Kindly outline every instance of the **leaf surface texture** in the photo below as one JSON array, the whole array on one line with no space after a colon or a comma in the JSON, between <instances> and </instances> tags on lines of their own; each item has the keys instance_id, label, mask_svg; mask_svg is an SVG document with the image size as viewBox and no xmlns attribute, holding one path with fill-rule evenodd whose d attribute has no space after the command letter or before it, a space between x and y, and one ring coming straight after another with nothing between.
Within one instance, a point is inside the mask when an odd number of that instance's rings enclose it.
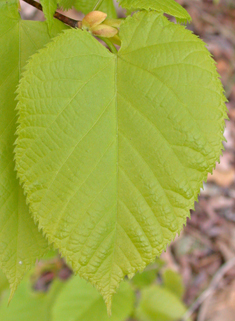
<instances>
[{"instance_id":1,"label":"leaf surface texture","mask_svg":"<svg viewBox=\"0 0 235 321\"><path fill-rule=\"evenodd\" d=\"M80 30L70 30L58 37L30 61L18 92L19 126L16 153L17 169L24 186L31 211L50 241L56 246L82 277L90 280L101 291L110 310L112 295L125 275L131 275L153 261L182 228L207 175L213 169L221 154L224 125L226 114L223 91L214 63L203 42L182 26L171 23L161 14L154 12L139 12L122 24L120 30L122 45L117 55L112 54L88 33Z\"/></svg>"}]
</instances>

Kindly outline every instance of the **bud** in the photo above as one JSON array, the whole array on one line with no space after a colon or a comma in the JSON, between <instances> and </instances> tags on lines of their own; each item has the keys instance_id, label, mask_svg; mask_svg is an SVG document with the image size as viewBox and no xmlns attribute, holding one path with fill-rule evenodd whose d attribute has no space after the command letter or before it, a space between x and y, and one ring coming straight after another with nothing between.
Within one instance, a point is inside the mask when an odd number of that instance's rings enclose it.
<instances>
[{"instance_id":1,"label":"bud","mask_svg":"<svg viewBox=\"0 0 235 321\"><path fill-rule=\"evenodd\" d=\"M102 24L99 25L93 28L91 28L91 31L93 35L101 37L110 38L114 37L118 32L119 31L115 28Z\"/></svg>"},{"instance_id":2,"label":"bud","mask_svg":"<svg viewBox=\"0 0 235 321\"><path fill-rule=\"evenodd\" d=\"M100 24L106 19L107 15L107 14L100 11L92 11L85 16L82 21L82 28L89 30L94 27L98 26Z\"/></svg>"}]
</instances>

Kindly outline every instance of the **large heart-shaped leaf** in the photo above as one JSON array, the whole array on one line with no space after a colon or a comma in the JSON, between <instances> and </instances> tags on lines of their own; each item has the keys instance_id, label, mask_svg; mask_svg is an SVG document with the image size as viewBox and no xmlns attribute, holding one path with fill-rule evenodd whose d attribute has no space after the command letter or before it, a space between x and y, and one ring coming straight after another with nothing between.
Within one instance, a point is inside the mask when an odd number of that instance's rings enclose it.
<instances>
[{"instance_id":1,"label":"large heart-shaped leaf","mask_svg":"<svg viewBox=\"0 0 235 321\"><path fill-rule=\"evenodd\" d=\"M81 276L90 280L102 293L110 309L112 295L125 275L133 275L137 270L141 270L166 248L167 244L179 233L189 214L189 209L193 208L203 181L212 170L221 153L224 124L226 113L223 91L214 63L203 42L182 26L171 23L161 14L154 12L139 12L122 24L120 31L122 46L117 55L111 53L88 33L80 30L70 30L55 39L53 43L33 57L21 82L18 93L19 126L16 152L17 168L25 189L32 213L50 241L54 243Z\"/></svg>"},{"instance_id":2,"label":"large heart-shaped leaf","mask_svg":"<svg viewBox=\"0 0 235 321\"><path fill-rule=\"evenodd\" d=\"M39 231L32 218L26 205L26 199L20 186L14 170L15 165L13 152L14 146L17 115L15 109L16 105L15 96L15 92L22 69L29 57L50 40L47 30L46 24L41 22L21 21L18 11L18 1L2 1L0 4L0 45L1 49L0 56L0 161L0 266L6 275L11 285L12 293L13 294L18 284L27 270L35 263L36 259L40 257L48 250L48 246L47 242ZM62 30L62 24L58 22L55 28L58 32Z\"/></svg>"}]
</instances>

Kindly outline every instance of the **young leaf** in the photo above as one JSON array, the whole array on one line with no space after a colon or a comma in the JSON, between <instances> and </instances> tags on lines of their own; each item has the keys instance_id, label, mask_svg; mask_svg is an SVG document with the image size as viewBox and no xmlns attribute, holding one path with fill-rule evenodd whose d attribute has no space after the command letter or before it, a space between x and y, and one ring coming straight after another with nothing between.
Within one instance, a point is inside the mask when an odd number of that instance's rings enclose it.
<instances>
[{"instance_id":1,"label":"young leaf","mask_svg":"<svg viewBox=\"0 0 235 321\"><path fill-rule=\"evenodd\" d=\"M47 20L49 32L51 31L53 20L54 19L53 17L55 12L57 8L57 0L41 0L41 3L43 8L43 12Z\"/></svg>"},{"instance_id":2,"label":"young leaf","mask_svg":"<svg viewBox=\"0 0 235 321\"><path fill-rule=\"evenodd\" d=\"M84 12L82 13L86 14L94 10L95 7L99 0L57 0L58 4L63 8L67 10L73 7L79 11ZM108 18L116 18L117 16L116 11L113 0L103 0L101 4L98 9L99 10L104 12L108 14Z\"/></svg>"},{"instance_id":3,"label":"young leaf","mask_svg":"<svg viewBox=\"0 0 235 321\"><path fill-rule=\"evenodd\" d=\"M112 0L104 0L99 8L99 10L103 11L103 12L107 13L108 18L117 18L117 14L116 9L114 5L114 1Z\"/></svg>"},{"instance_id":4,"label":"young leaf","mask_svg":"<svg viewBox=\"0 0 235 321\"><path fill-rule=\"evenodd\" d=\"M134 10L155 10L161 12L163 12L175 17L179 23L180 22L186 23L191 21L191 18L187 11L180 5L174 0L118 0L118 1L123 8L133 11Z\"/></svg>"},{"instance_id":5,"label":"young leaf","mask_svg":"<svg viewBox=\"0 0 235 321\"><path fill-rule=\"evenodd\" d=\"M72 8L77 0L57 0L58 5L61 7L63 8L61 9L67 10Z\"/></svg>"},{"instance_id":6,"label":"young leaf","mask_svg":"<svg viewBox=\"0 0 235 321\"><path fill-rule=\"evenodd\" d=\"M136 316L138 320L143 321L175 321L179 320L183 316L186 311L186 308L179 298L166 289L156 285L155 286L147 287L141 291L141 298L136 312Z\"/></svg>"},{"instance_id":7,"label":"young leaf","mask_svg":"<svg viewBox=\"0 0 235 321\"><path fill-rule=\"evenodd\" d=\"M138 273L133 277L132 282L133 283L135 287L139 288L143 288L149 285L150 285L156 280L157 276L157 271L155 270L151 270L147 271L143 271L142 273Z\"/></svg>"},{"instance_id":8,"label":"young leaf","mask_svg":"<svg viewBox=\"0 0 235 321\"><path fill-rule=\"evenodd\" d=\"M13 299L9 308L7 303L9 294L9 292L4 293L4 297L0 305L0 313L2 321L51 321L51 311L56 298L60 292L64 285L63 283L58 281L54 281L48 293L36 293L32 291L31 286L27 280L21 283Z\"/></svg>"},{"instance_id":9,"label":"young leaf","mask_svg":"<svg viewBox=\"0 0 235 321\"><path fill-rule=\"evenodd\" d=\"M124 321L129 317L133 310L135 297L129 283L125 282L122 282L118 291L114 296L113 301L112 316L108 318L106 307L102 297L93 286L77 276L69 280L60 293L52 309L52 321L76 320L77 321L100 321L98 320L107 321Z\"/></svg>"},{"instance_id":10,"label":"young leaf","mask_svg":"<svg viewBox=\"0 0 235 321\"><path fill-rule=\"evenodd\" d=\"M168 270L165 270L162 277L163 277L163 282L165 287L173 293L180 298L182 298L183 295L185 290L182 278L180 274L170 269L166 269Z\"/></svg>"},{"instance_id":11,"label":"young leaf","mask_svg":"<svg viewBox=\"0 0 235 321\"><path fill-rule=\"evenodd\" d=\"M40 22L24 21L21 20L18 12L18 3L8 2L5 1L0 4L0 45L1 49L0 56L0 117L0 154L1 158L0 165L0 189L1 193L0 198L0 266L8 278L13 293L26 271L35 263L36 259L41 257L46 252L48 247L47 242L39 232L29 212L23 192L16 177L13 151L13 146L15 139L16 122L15 99L15 92L19 79L20 74L28 58L46 43L50 40L45 23ZM58 24L57 31L61 30L61 24Z\"/></svg>"},{"instance_id":12,"label":"young leaf","mask_svg":"<svg viewBox=\"0 0 235 321\"><path fill-rule=\"evenodd\" d=\"M48 238L61 252L81 276L90 280L101 292L110 308L112 295L125 275L131 275L153 261L182 228L207 175L213 169L221 154L226 107L222 87L213 61L203 42L182 26L169 22L163 15L153 12L140 12L129 18L120 26L121 48L117 55L111 53L88 33L80 30L70 30L55 39L53 43L32 58L19 88L19 123L16 156L18 173L24 185L31 211Z\"/></svg>"}]
</instances>

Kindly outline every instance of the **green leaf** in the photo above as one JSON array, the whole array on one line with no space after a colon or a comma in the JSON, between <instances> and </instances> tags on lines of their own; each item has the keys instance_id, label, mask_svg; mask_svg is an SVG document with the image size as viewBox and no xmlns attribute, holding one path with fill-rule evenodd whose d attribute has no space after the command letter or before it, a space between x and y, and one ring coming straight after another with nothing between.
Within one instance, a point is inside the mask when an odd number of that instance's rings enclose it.
<instances>
[{"instance_id":1,"label":"green leaf","mask_svg":"<svg viewBox=\"0 0 235 321\"><path fill-rule=\"evenodd\" d=\"M51 31L52 26L54 18L53 17L55 12L57 8L57 0L41 0L41 3L43 8L43 12L47 20L49 32Z\"/></svg>"},{"instance_id":2,"label":"green leaf","mask_svg":"<svg viewBox=\"0 0 235 321\"><path fill-rule=\"evenodd\" d=\"M183 295L185 290L181 275L173 270L168 269L164 271L162 276L163 278L163 282L165 287L173 293L180 298L182 298Z\"/></svg>"},{"instance_id":3,"label":"green leaf","mask_svg":"<svg viewBox=\"0 0 235 321\"><path fill-rule=\"evenodd\" d=\"M112 295L125 275L129 275L142 270L159 255L182 228L208 173L212 171L221 154L225 118L227 117L223 90L213 61L203 42L182 26L170 22L161 14L154 12L139 12L125 21L120 27L121 48L117 55L111 53L88 33L80 30L70 30L55 39L53 43L32 58L19 87L19 122L16 155L18 173L24 185L31 211L51 243L55 245L81 276L90 280L100 290L110 310Z\"/></svg>"},{"instance_id":4,"label":"green leaf","mask_svg":"<svg viewBox=\"0 0 235 321\"><path fill-rule=\"evenodd\" d=\"M99 0L77 0L75 3L74 7L78 10L81 11L86 14L92 11L96 5L98 1ZM102 3L98 9L100 11L107 13L108 18L115 18L117 17L116 10L114 6L113 0L103 0Z\"/></svg>"},{"instance_id":5,"label":"green leaf","mask_svg":"<svg viewBox=\"0 0 235 321\"><path fill-rule=\"evenodd\" d=\"M76 320L77 321L100 321L98 320L107 321L124 321L129 317L133 310L135 295L128 282L122 282L118 291L114 296L113 301L112 316L108 318L106 307L102 297L93 286L77 276L69 280L59 295L52 310L52 321Z\"/></svg>"},{"instance_id":6,"label":"green leaf","mask_svg":"<svg viewBox=\"0 0 235 321\"><path fill-rule=\"evenodd\" d=\"M186 311L186 307L184 305L179 299L179 298L166 289L156 285L144 289L141 292L141 298L138 307L136 311L136 316L138 320L143 321L175 321L179 320L183 316Z\"/></svg>"},{"instance_id":7,"label":"green leaf","mask_svg":"<svg viewBox=\"0 0 235 321\"><path fill-rule=\"evenodd\" d=\"M157 258L154 263L150 265L141 273L137 273L132 279L132 283L133 283L135 287L140 288L140 289L150 285L157 279L157 275L159 271L165 264L165 262L158 258Z\"/></svg>"},{"instance_id":8,"label":"green leaf","mask_svg":"<svg viewBox=\"0 0 235 321\"><path fill-rule=\"evenodd\" d=\"M57 2L59 3L59 5L66 10L67 10L73 7L79 11L84 12L82 13L86 14L90 12L93 11L93 10L98 2L98 0L61 0ZM116 18L117 16L116 11L113 0L103 0L102 3L98 9L100 11L107 13L109 19L110 18Z\"/></svg>"},{"instance_id":9,"label":"green leaf","mask_svg":"<svg viewBox=\"0 0 235 321\"><path fill-rule=\"evenodd\" d=\"M30 283L26 280L21 283L11 303L10 307L8 307L8 298L9 292L6 292L4 297L0 305L0 310L1 320L8 321L51 321L51 311L56 298L60 292L64 285L63 283L58 281L54 281L48 293L44 293L36 292L32 291Z\"/></svg>"},{"instance_id":10,"label":"green leaf","mask_svg":"<svg viewBox=\"0 0 235 321\"><path fill-rule=\"evenodd\" d=\"M3 291L9 287L9 284L7 279L5 275L1 269L0 271L0 298L1 300L1 295Z\"/></svg>"},{"instance_id":11,"label":"green leaf","mask_svg":"<svg viewBox=\"0 0 235 321\"><path fill-rule=\"evenodd\" d=\"M107 17L110 18L117 18L117 15L116 8L115 8L113 0L104 0L101 5L99 9L101 11L107 13Z\"/></svg>"},{"instance_id":12,"label":"green leaf","mask_svg":"<svg viewBox=\"0 0 235 321\"><path fill-rule=\"evenodd\" d=\"M148 270L150 271L143 271L142 273L138 273L133 277L132 281L134 285L138 288L143 288L150 285L155 281L157 276L156 271L152 270Z\"/></svg>"},{"instance_id":13,"label":"green leaf","mask_svg":"<svg viewBox=\"0 0 235 321\"><path fill-rule=\"evenodd\" d=\"M0 5L0 45L1 49L0 56L1 63L0 68L0 154L1 158L0 165L0 188L1 192L0 203L0 266L6 275L11 285L12 295L26 271L35 263L36 259L41 257L47 250L48 247L47 242L39 231L32 218L26 205L26 200L17 178L14 170L15 164L13 160L13 146L15 139L16 122L15 99L15 92L21 71L29 57L50 40L45 23L40 22L24 21L21 20L18 12L18 3L12 3L4 1ZM61 30L61 24L58 24L57 31Z\"/></svg>"},{"instance_id":14,"label":"green leaf","mask_svg":"<svg viewBox=\"0 0 235 321\"><path fill-rule=\"evenodd\" d=\"M175 17L179 23L180 22L186 23L191 21L191 18L187 11L180 5L174 0L118 0L118 1L123 8L133 11L134 10L155 10L159 12L163 12Z\"/></svg>"},{"instance_id":15,"label":"green leaf","mask_svg":"<svg viewBox=\"0 0 235 321\"><path fill-rule=\"evenodd\" d=\"M71 9L74 5L74 3L78 0L57 0L58 5L64 9L65 10Z\"/></svg>"}]
</instances>

